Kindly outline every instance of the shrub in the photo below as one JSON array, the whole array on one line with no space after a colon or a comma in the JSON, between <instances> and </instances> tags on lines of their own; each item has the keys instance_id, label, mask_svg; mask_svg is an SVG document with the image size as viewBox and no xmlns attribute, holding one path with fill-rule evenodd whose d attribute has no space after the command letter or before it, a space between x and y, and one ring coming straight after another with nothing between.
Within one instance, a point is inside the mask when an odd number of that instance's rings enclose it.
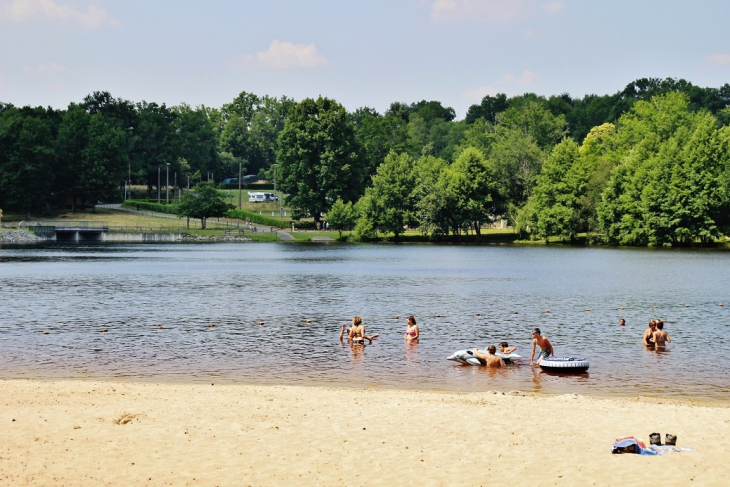
<instances>
[{"instance_id":1,"label":"shrub","mask_svg":"<svg viewBox=\"0 0 730 487\"><path fill-rule=\"evenodd\" d=\"M149 201L141 200L127 200L121 205L125 208L133 209L137 209L162 213L171 214L177 214L177 205L170 205L154 203Z\"/></svg>"},{"instance_id":2,"label":"shrub","mask_svg":"<svg viewBox=\"0 0 730 487\"><path fill-rule=\"evenodd\" d=\"M251 222L262 225L273 226L281 228L285 228L290 225L290 222L279 220L261 215L250 211L239 209L234 209L227 212L226 216L230 218L236 218L244 220L248 217Z\"/></svg>"}]
</instances>

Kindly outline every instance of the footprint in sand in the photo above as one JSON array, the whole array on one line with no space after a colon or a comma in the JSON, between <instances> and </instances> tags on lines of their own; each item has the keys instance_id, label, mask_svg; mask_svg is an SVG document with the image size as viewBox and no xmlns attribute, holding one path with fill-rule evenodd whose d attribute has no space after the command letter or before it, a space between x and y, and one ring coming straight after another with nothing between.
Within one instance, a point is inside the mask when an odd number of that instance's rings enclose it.
<instances>
[{"instance_id":1,"label":"footprint in sand","mask_svg":"<svg viewBox=\"0 0 730 487\"><path fill-rule=\"evenodd\" d=\"M139 416L141 416L139 414L135 414L127 413L125 412L117 418L113 420L113 423L119 425L124 425L129 423L135 419Z\"/></svg>"}]
</instances>

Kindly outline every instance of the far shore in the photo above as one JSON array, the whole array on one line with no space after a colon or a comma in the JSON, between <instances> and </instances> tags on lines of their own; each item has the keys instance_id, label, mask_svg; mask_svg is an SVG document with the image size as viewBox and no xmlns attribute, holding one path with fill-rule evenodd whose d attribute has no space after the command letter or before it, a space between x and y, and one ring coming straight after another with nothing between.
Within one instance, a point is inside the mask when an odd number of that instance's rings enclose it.
<instances>
[{"instance_id":1,"label":"far shore","mask_svg":"<svg viewBox=\"0 0 730 487\"><path fill-rule=\"evenodd\" d=\"M727 485L730 473L726 452L730 451L730 407L657 398L600 398L572 395L547 396L514 392L457 393L315 387L202 384L166 384L141 382L1 380L0 389L0 484L7 485L284 485L356 485L417 483L421 485L487 484L546 485L611 485L646 483L661 485ZM679 446L692 446L697 450L654 457L610 454L614 438L633 435L646 442L652 432L677 434Z\"/></svg>"}]
</instances>

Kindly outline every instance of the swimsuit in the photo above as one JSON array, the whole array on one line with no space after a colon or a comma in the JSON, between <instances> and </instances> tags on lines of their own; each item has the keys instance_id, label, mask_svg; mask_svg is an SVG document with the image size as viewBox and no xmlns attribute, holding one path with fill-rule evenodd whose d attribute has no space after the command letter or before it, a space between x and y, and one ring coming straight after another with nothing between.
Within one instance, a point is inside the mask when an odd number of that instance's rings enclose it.
<instances>
[{"instance_id":1,"label":"swimsuit","mask_svg":"<svg viewBox=\"0 0 730 487\"><path fill-rule=\"evenodd\" d=\"M412 330L408 330L407 329L406 334L413 336L417 335L416 334L416 332Z\"/></svg>"},{"instance_id":2,"label":"swimsuit","mask_svg":"<svg viewBox=\"0 0 730 487\"><path fill-rule=\"evenodd\" d=\"M538 353L538 360L541 358L548 358L552 353L552 351L550 347L543 349Z\"/></svg>"}]
</instances>

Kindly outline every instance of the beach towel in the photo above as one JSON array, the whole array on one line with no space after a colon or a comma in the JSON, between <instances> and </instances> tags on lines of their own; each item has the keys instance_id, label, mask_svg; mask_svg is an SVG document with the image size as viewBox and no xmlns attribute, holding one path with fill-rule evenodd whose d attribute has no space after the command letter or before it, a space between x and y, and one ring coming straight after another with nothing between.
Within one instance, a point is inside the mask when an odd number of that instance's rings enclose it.
<instances>
[{"instance_id":1,"label":"beach towel","mask_svg":"<svg viewBox=\"0 0 730 487\"><path fill-rule=\"evenodd\" d=\"M630 437L620 438L615 440L612 450L612 454L618 454L629 453L643 455L661 455L674 452L691 451L695 448L687 447L679 448L675 446L662 445L652 445L648 447L642 442L634 437Z\"/></svg>"},{"instance_id":2,"label":"beach towel","mask_svg":"<svg viewBox=\"0 0 730 487\"><path fill-rule=\"evenodd\" d=\"M620 438L615 440L612 450L612 454L618 454L629 453L643 455L656 455L658 453L646 447L644 443L634 437L626 437L624 438Z\"/></svg>"}]
</instances>

